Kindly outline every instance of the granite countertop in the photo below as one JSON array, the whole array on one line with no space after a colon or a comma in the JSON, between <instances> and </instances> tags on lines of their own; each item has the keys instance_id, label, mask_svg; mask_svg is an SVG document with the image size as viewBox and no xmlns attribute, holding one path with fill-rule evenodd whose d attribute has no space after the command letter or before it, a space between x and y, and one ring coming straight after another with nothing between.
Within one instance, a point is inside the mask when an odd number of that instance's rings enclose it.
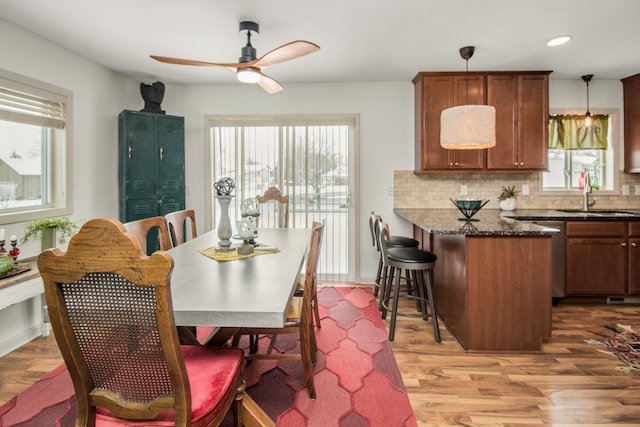
<instances>
[{"instance_id":1,"label":"granite countertop","mask_svg":"<svg viewBox=\"0 0 640 427\"><path fill-rule=\"evenodd\" d=\"M601 209L591 209L586 212L576 210L573 212L567 212L558 210L536 209L519 209L509 212L501 212L503 216L523 221L640 221L640 211L632 209L613 209L609 210Z\"/></svg>"},{"instance_id":2,"label":"granite countertop","mask_svg":"<svg viewBox=\"0 0 640 427\"><path fill-rule=\"evenodd\" d=\"M501 215L502 211L495 209L482 209L472 218L478 221L458 220L464 217L457 209L397 209L393 211L401 217L434 234L454 234L500 236L525 236L554 234L560 230L538 225L528 222L517 220L511 217Z\"/></svg>"},{"instance_id":3,"label":"granite countertop","mask_svg":"<svg viewBox=\"0 0 640 427\"><path fill-rule=\"evenodd\" d=\"M450 209L395 209L394 212L403 218L434 234L500 235L542 235L556 233L557 229L535 224L530 221L640 221L640 211L629 209L614 209L616 210L593 209L588 212L582 212L578 210L574 212L566 212L558 210L542 209L527 209L511 211L503 211L495 209L482 209L472 218L478 221L462 221L458 218L465 218L456 208Z\"/></svg>"}]
</instances>

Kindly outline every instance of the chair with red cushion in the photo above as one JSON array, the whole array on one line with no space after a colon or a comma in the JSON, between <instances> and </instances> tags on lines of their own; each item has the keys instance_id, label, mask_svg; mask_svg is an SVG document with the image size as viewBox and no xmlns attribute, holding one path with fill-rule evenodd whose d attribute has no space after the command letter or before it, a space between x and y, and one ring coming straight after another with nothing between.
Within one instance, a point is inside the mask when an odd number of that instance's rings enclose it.
<instances>
[{"instance_id":1,"label":"chair with red cushion","mask_svg":"<svg viewBox=\"0 0 640 427\"><path fill-rule=\"evenodd\" d=\"M38 267L42 278L53 331L72 379L77 400L76 426L120 426L124 425L147 426L218 426L232 406L236 425L241 425L240 419L244 389L244 355L242 350L233 348L215 348L193 345L180 346L172 308L170 285L173 260L166 252L158 251L147 257L135 237L117 220L102 218L88 221L70 241L66 253L56 249L44 251L38 258Z\"/></svg>"}]
</instances>

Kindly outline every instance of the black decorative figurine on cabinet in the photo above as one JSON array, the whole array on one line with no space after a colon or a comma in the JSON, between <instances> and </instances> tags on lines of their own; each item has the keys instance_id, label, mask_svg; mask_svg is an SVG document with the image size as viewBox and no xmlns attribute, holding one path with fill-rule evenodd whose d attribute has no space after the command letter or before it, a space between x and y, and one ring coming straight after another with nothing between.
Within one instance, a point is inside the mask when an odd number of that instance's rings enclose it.
<instances>
[{"instance_id":1,"label":"black decorative figurine on cabinet","mask_svg":"<svg viewBox=\"0 0 640 427\"><path fill-rule=\"evenodd\" d=\"M143 99L145 103L144 108L140 111L162 114L166 114L161 108L161 104L164 96L165 86L162 82L158 81L150 85L143 83L140 84L140 91Z\"/></svg>"}]
</instances>

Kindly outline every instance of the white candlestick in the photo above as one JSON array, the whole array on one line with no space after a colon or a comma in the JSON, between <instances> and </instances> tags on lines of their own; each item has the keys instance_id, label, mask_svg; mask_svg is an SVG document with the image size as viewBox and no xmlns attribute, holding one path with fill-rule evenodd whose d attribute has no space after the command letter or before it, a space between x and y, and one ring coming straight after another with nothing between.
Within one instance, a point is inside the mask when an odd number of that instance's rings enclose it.
<instances>
[{"instance_id":1,"label":"white candlestick","mask_svg":"<svg viewBox=\"0 0 640 427\"><path fill-rule=\"evenodd\" d=\"M0 240L4 241L5 239L5 229L0 229Z\"/></svg>"},{"instance_id":2,"label":"white candlestick","mask_svg":"<svg viewBox=\"0 0 640 427\"><path fill-rule=\"evenodd\" d=\"M17 241L17 236L15 235L13 235L10 237L10 241Z\"/></svg>"}]
</instances>

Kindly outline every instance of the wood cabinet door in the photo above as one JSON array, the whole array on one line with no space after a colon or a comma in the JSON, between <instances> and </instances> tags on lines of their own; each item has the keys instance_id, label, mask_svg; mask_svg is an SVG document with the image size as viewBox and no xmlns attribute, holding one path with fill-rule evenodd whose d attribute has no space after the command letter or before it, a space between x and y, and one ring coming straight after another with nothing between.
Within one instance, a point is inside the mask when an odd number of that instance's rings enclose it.
<instances>
[{"instance_id":1,"label":"wood cabinet door","mask_svg":"<svg viewBox=\"0 0 640 427\"><path fill-rule=\"evenodd\" d=\"M480 75L463 75L454 77L454 106L467 105L471 104L476 105L485 105L484 76ZM485 166L486 149L476 150L447 150L449 153L450 166L456 169L483 169Z\"/></svg>"},{"instance_id":2,"label":"wood cabinet door","mask_svg":"<svg viewBox=\"0 0 640 427\"><path fill-rule=\"evenodd\" d=\"M640 239L636 238L631 238L633 239L629 239L629 275L628 279L629 287L629 294L636 295L640 294Z\"/></svg>"},{"instance_id":3,"label":"wood cabinet door","mask_svg":"<svg viewBox=\"0 0 640 427\"><path fill-rule=\"evenodd\" d=\"M628 253L626 239L622 238L566 238L566 287L567 295L580 296L607 296L624 295L626 291L626 277Z\"/></svg>"},{"instance_id":4,"label":"wood cabinet door","mask_svg":"<svg viewBox=\"0 0 640 427\"><path fill-rule=\"evenodd\" d=\"M518 159L519 167L525 169L547 170L548 163L548 74L525 75L518 76L518 146L519 150Z\"/></svg>"},{"instance_id":5,"label":"wood cabinet door","mask_svg":"<svg viewBox=\"0 0 640 427\"><path fill-rule=\"evenodd\" d=\"M478 169L483 169L485 164L485 150L449 150L442 148L440 144L441 118L442 111L450 107L467 104L485 104L484 93L484 75L467 75L448 74L446 75L423 76L421 81L416 82L416 97L420 97L416 102L417 113L416 118L416 170L425 170Z\"/></svg>"},{"instance_id":6,"label":"wood cabinet door","mask_svg":"<svg viewBox=\"0 0 640 427\"><path fill-rule=\"evenodd\" d=\"M496 147L487 150L487 169L502 169L547 170L548 159L548 74L496 74L487 76L487 104L496 107Z\"/></svg>"},{"instance_id":7,"label":"wood cabinet door","mask_svg":"<svg viewBox=\"0 0 640 427\"><path fill-rule=\"evenodd\" d=\"M518 132L516 126L518 118L518 80L516 74L498 74L487 76L487 104L496 107L496 146L487 150L487 169L518 169L519 165L518 148Z\"/></svg>"},{"instance_id":8,"label":"wood cabinet door","mask_svg":"<svg viewBox=\"0 0 640 427\"><path fill-rule=\"evenodd\" d=\"M449 151L440 146L440 119L441 111L454 105L453 76L429 76L423 78L421 83L422 87L422 93L421 112L418 113L416 120L422 120L422 135L416 135L417 141L421 156L420 170L441 169L449 169L450 165Z\"/></svg>"},{"instance_id":9,"label":"wood cabinet door","mask_svg":"<svg viewBox=\"0 0 640 427\"><path fill-rule=\"evenodd\" d=\"M624 109L624 171L628 173L640 173L640 74L639 74L622 79L623 87Z\"/></svg>"}]
</instances>

